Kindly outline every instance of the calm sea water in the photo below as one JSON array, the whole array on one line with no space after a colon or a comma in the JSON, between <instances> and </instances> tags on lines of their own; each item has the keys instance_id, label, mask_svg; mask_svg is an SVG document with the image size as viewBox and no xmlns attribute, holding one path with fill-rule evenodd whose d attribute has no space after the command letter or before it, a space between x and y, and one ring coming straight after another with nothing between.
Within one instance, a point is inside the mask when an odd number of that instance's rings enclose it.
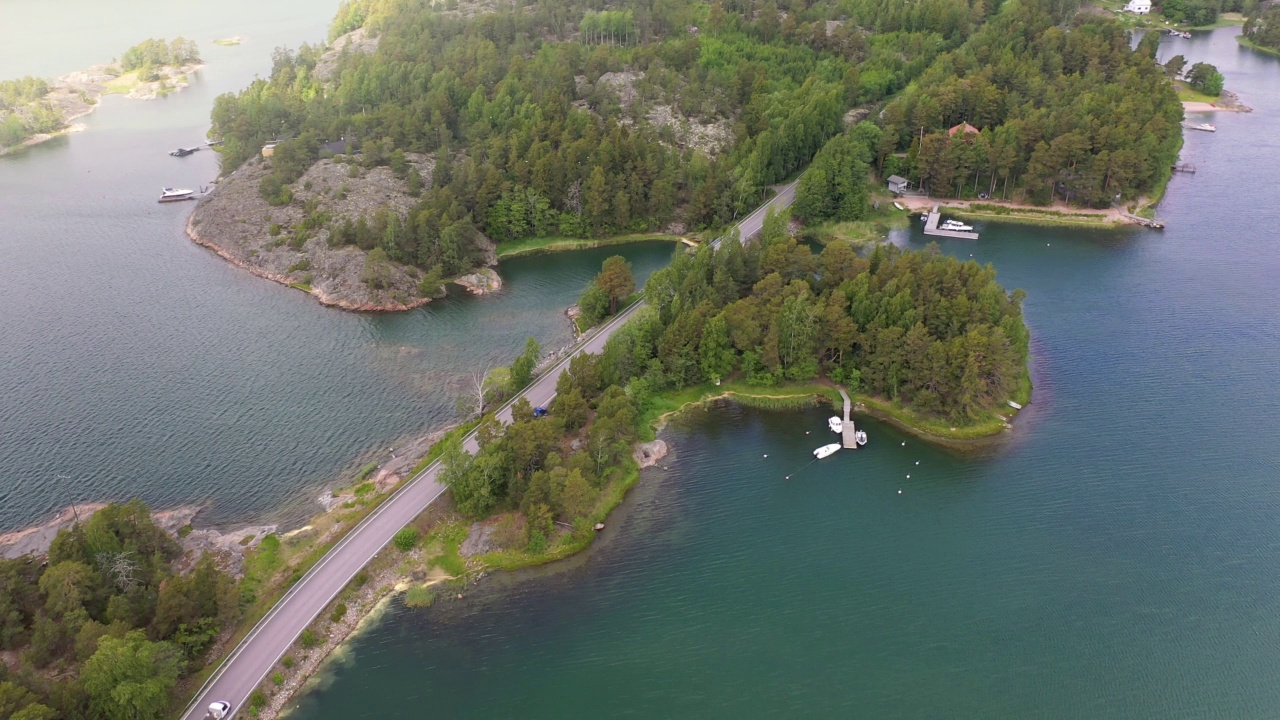
<instances>
[{"instance_id":1,"label":"calm sea water","mask_svg":"<svg viewBox=\"0 0 1280 720\"><path fill-rule=\"evenodd\" d=\"M218 5L131 3L127 12L97 3L0 1L0 77L56 74L112 58L147 35L198 39L208 64L193 87L162 100L143 103L110 96L87 121L88 130L0 160L0 531L31 524L73 501L126 499L136 495L158 507L208 500L206 522L231 523L265 518L292 521L311 515L319 489L366 454L450 422L467 373L478 367L509 363L531 334L550 350L572 339L563 314L606 256L620 252L632 259L640 278L666 263L673 248L664 243L515 260L501 266L508 288L492 298L460 295L399 315L356 315L322 307L302 293L250 276L191 243L182 232L191 204L158 205L155 200L162 185L195 187L217 176L216 158L211 151L176 160L167 151L202 140L214 96L242 87L269 68L272 47L322 38L336 3L252 3L236 0ZM234 34L244 35L245 45L225 49L208 41Z\"/></svg>"},{"instance_id":2,"label":"calm sea water","mask_svg":"<svg viewBox=\"0 0 1280 720\"><path fill-rule=\"evenodd\" d=\"M1160 211L1168 230L1091 232L984 224L980 242L947 242L943 251L995 264L1005 285L1029 290L1026 313L1034 334L1035 397L1011 442L991 457L959 457L925 445L871 420L867 449L839 454L786 480L827 437L824 412L768 413L731 407L685 417L665 434L674 454L647 474L590 555L548 570L493 578L423 613L394 605L300 701L298 720L441 717L659 717L1270 718L1280 716L1280 444L1280 387L1275 378L1280 350L1280 214L1274 189L1280 181L1280 62L1236 48L1230 29L1167 45L1165 52L1218 64L1255 114L1217 116L1218 133L1189 133L1183 156L1200 172L1175 178ZM907 233L897 240L917 248L925 238Z\"/></svg>"}]
</instances>

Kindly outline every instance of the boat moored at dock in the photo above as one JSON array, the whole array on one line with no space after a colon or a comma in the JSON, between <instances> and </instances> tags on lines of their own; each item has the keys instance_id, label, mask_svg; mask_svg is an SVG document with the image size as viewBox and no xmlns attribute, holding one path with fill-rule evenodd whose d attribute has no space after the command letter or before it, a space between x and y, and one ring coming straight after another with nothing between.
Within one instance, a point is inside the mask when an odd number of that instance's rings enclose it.
<instances>
[{"instance_id":1,"label":"boat moored at dock","mask_svg":"<svg viewBox=\"0 0 1280 720\"><path fill-rule=\"evenodd\" d=\"M162 193L158 201L162 203L184 201L194 199L194 195L195 191L190 189L170 188L162 188Z\"/></svg>"},{"instance_id":2,"label":"boat moored at dock","mask_svg":"<svg viewBox=\"0 0 1280 720\"><path fill-rule=\"evenodd\" d=\"M828 421L829 429L833 432L838 433L842 433L843 420L837 416L831 416Z\"/></svg>"}]
</instances>

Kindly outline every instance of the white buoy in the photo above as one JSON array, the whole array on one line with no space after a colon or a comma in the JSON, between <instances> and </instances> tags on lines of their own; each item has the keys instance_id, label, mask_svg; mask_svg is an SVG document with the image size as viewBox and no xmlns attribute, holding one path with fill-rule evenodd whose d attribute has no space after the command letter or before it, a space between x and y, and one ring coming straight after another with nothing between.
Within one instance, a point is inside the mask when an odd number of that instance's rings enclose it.
<instances>
[{"instance_id":1,"label":"white buoy","mask_svg":"<svg viewBox=\"0 0 1280 720\"><path fill-rule=\"evenodd\" d=\"M902 494L902 490L900 488L898 491L898 494Z\"/></svg>"},{"instance_id":2,"label":"white buoy","mask_svg":"<svg viewBox=\"0 0 1280 720\"><path fill-rule=\"evenodd\" d=\"M920 463L920 461L917 461L914 463L918 466Z\"/></svg>"},{"instance_id":3,"label":"white buoy","mask_svg":"<svg viewBox=\"0 0 1280 720\"><path fill-rule=\"evenodd\" d=\"M905 441L900 444L903 446L905 446Z\"/></svg>"},{"instance_id":4,"label":"white buoy","mask_svg":"<svg viewBox=\"0 0 1280 720\"><path fill-rule=\"evenodd\" d=\"M910 474L906 475L906 478L909 479L911 478Z\"/></svg>"},{"instance_id":5,"label":"white buoy","mask_svg":"<svg viewBox=\"0 0 1280 720\"><path fill-rule=\"evenodd\" d=\"M766 458L768 457L768 454L764 454L763 457Z\"/></svg>"}]
</instances>

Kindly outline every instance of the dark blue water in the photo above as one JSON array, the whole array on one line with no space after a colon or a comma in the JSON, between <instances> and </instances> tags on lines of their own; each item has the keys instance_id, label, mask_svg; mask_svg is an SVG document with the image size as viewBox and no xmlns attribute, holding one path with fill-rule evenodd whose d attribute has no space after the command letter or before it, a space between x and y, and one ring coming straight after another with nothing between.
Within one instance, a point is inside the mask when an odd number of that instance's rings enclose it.
<instances>
[{"instance_id":1,"label":"dark blue water","mask_svg":"<svg viewBox=\"0 0 1280 720\"><path fill-rule=\"evenodd\" d=\"M1033 332L1035 397L1008 443L991 456L960 456L926 446L869 420L870 446L855 453L843 452L784 481L825 438L825 412L770 413L732 407L686 416L665 434L674 449L666 470L649 471L590 555L548 572L494 578L424 612L398 607L362 635L301 702L295 718L549 717L590 714L603 717L1148 718L1267 718L1280 716L1280 387L1280 253L1275 189L1280 181L1280 62L1237 49L1230 29L1179 43L1178 52L1217 64L1254 114L1216 116L1217 134L1189 133L1183 155L1200 172L1174 178L1159 213L1169 229L1094 232L979 223L982 240L946 242L944 252L994 263L1005 286L1027 289L1026 315ZM906 234L897 241L923 247L923 237Z\"/></svg>"}]
</instances>

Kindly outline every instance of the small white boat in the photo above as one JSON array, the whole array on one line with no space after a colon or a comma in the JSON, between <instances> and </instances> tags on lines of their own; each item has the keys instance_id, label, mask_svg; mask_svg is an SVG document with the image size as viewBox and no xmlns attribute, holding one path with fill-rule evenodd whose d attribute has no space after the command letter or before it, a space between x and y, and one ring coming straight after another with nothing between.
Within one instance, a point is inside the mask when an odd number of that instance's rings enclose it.
<instances>
[{"instance_id":1,"label":"small white boat","mask_svg":"<svg viewBox=\"0 0 1280 720\"><path fill-rule=\"evenodd\" d=\"M189 189L166 188L162 188L162 193L158 201L162 203L170 202L183 201L193 199L194 191Z\"/></svg>"},{"instance_id":2,"label":"small white boat","mask_svg":"<svg viewBox=\"0 0 1280 720\"><path fill-rule=\"evenodd\" d=\"M867 435L865 431L858 430L855 434L855 438L857 445L862 446L866 445L867 441Z\"/></svg>"},{"instance_id":3,"label":"small white boat","mask_svg":"<svg viewBox=\"0 0 1280 720\"><path fill-rule=\"evenodd\" d=\"M813 453L817 459L823 459L833 454L841 448L841 445L837 443L832 443L821 447L814 450Z\"/></svg>"},{"instance_id":4,"label":"small white boat","mask_svg":"<svg viewBox=\"0 0 1280 720\"><path fill-rule=\"evenodd\" d=\"M842 426L843 422L841 418L833 415L828 421L829 427L832 432L838 433L842 433Z\"/></svg>"},{"instance_id":5,"label":"small white boat","mask_svg":"<svg viewBox=\"0 0 1280 720\"><path fill-rule=\"evenodd\" d=\"M1019 410L1023 409L1022 405L1012 400L1007 401L1007 403L1011 408Z\"/></svg>"},{"instance_id":6,"label":"small white boat","mask_svg":"<svg viewBox=\"0 0 1280 720\"><path fill-rule=\"evenodd\" d=\"M954 220L947 220L940 225L940 229L946 230L963 231L972 231L974 227Z\"/></svg>"},{"instance_id":7,"label":"small white boat","mask_svg":"<svg viewBox=\"0 0 1280 720\"><path fill-rule=\"evenodd\" d=\"M905 211L907 208L900 203L899 202L895 202L893 203L895 207L895 208L901 211Z\"/></svg>"},{"instance_id":8,"label":"small white boat","mask_svg":"<svg viewBox=\"0 0 1280 720\"><path fill-rule=\"evenodd\" d=\"M1189 129L1211 132L1216 132L1216 126L1210 123L1185 123L1184 121L1183 126Z\"/></svg>"}]
</instances>

